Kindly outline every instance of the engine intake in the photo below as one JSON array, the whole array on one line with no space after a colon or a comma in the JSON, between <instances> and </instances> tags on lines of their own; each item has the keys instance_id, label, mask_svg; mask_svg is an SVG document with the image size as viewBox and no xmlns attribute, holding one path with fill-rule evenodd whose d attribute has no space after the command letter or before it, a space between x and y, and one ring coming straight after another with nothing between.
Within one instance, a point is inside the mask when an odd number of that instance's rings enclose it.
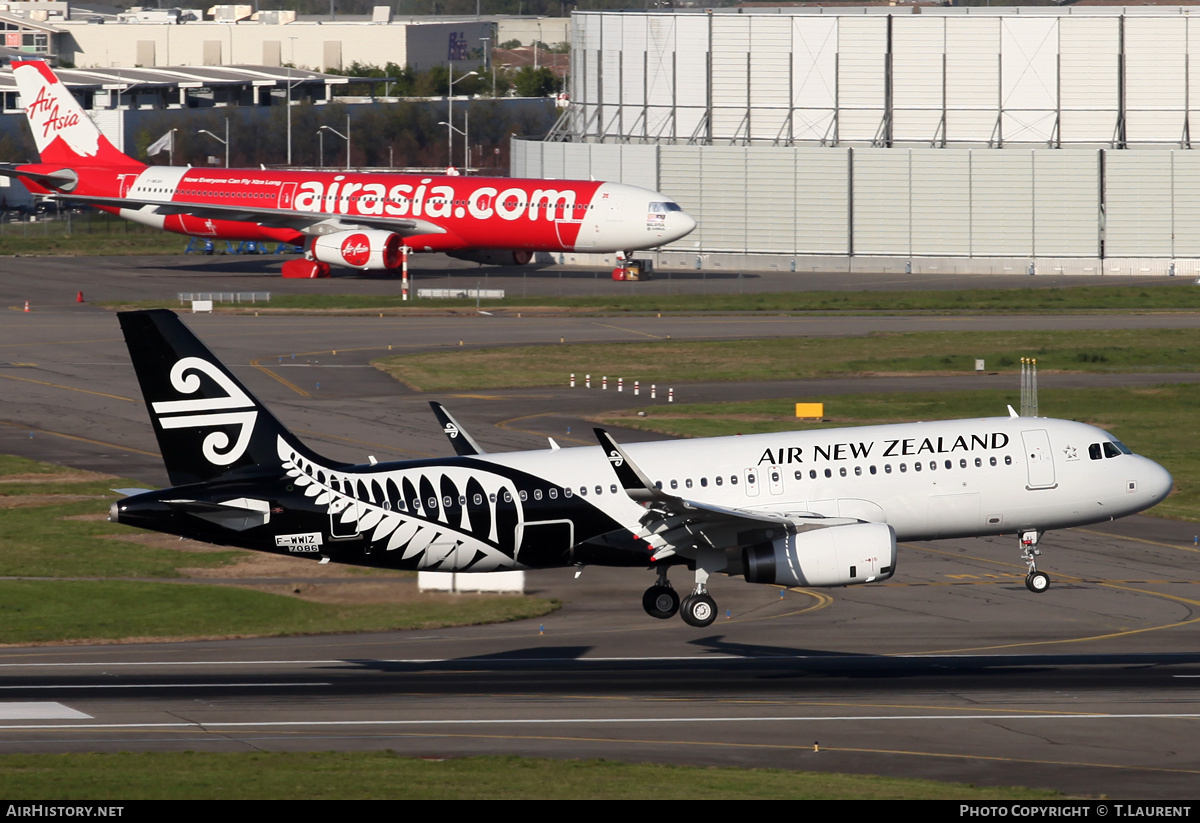
<instances>
[{"instance_id":1,"label":"engine intake","mask_svg":"<svg viewBox=\"0 0 1200 823\"><path fill-rule=\"evenodd\" d=\"M884 523L855 523L810 530L743 548L743 571L747 582L794 586L836 586L870 582L889 578L894 572L896 561L896 541L894 529Z\"/></svg>"},{"instance_id":2,"label":"engine intake","mask_svg":"<svg viewBox=\"0 0 1200 823\"><path fill-rule=\"evenodd\" d=\"M395 269L401 265L403 238L395 233L379 230L337 232L314 238L311 247L312 256L318 261L338 266L367 270Z\"/></svg>"}]
</instances>

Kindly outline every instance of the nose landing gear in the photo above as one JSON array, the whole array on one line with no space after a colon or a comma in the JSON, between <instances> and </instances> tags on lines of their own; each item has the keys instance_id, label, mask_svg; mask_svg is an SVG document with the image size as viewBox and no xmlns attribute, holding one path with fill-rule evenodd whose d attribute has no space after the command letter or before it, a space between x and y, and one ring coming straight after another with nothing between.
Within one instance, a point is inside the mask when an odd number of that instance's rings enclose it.
<instances>
[{"instance_id":1,"label":"nose landing gear","mask_svg":"<svg viewBox=\"0 0 1200 823\"><path fill-rule=\"evenodd\" d=\"M1025 580L1025 584L1028 590L1035 593L1043 593L1049 588L1050 582L1048 575L1043 572L1037 570L1036 559L1042 553L1037 548L1037 543L1042 535L1041 531L1027 531L1020 534L1020 543L1022 550L1021 558L1027 563L1028 571Z\"/></svg>"}]
</instances>

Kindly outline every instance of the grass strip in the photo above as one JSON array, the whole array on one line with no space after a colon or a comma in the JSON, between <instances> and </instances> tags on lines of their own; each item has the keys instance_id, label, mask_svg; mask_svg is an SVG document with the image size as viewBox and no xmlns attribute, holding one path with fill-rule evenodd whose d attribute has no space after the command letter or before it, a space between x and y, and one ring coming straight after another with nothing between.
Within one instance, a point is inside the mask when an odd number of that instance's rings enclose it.
<instances>
[{"instance_id":1,"label":"grass strip","mask_svg":"<svg viewBox=\"0 0 1200 823\"><path fill-rule=\"evenodd\" d=\"M596 387L602 375L647 383L728 381L746 382L885 374L973 374L976 357L984 359L987 370L1018 370L1021 356L1036 357L1039 370L1102 373L1144 371L1189 372L1200 370L1200 329L1137 329L1116 331L952 332L880 333L850 337L808 337L694 342L668 341L554 345L496 349L462 350L381 358L376 367L409 386L426 392L565 385L573 372L582 386L583 375L590 374Z\"/></svg>"},{"instance_id":2,"label":"grass strip","mask_svg":"<svg viewBox=\"0 0 1200 823\"><path fill-rule=\"evenodd\" d=\"M420 594L411 580L412 591L383 603L324 603L228 585L176 584L161 581L183 578L190 570L231 565L253 554L235 549L177 550L171 537L139 542L150 533L106 521L108 505L117 496L108 489L133 485L127 481L0 454L0 577L57 579L0 579L0 644L27 644L68 641L286 635L397 630L504 622L540 616L558 608L554 600L514 596ZM344 566L346 578L396 581L397 574ZM287 573L303 579L307 565Z\"/></svg>"},{"instance_id":3,"label":"grass strip","mask_svg":"<svg viewBox=\"0 0 1200 823\"><path fill-rule=\"evenodd\" d=\"M226 585L179 584L123 581L52 581L0 580L0 644L22 645L64 641L105 640L159 640L370 632L498 623L540 616L558 608L555 601L517 596L422 595L407 602L329 605Z\"/></svg>"},{"instance_id":4,"label":"grass strip","mask_svg":"<svg viewBox=\"0 0 1200 823\"><path fill-rule=\"evenodd\" d=\"M375 752L201 753L40 754L0 756L0 794L12 800L184 800L188 799L391 800L448 799L501 800L534 799L614 800L779 799L809 800L835 799L1054 800L1064 796L1048 790L982 787L925 780L765 769L677 766L658 763L625 764L606 760L557 760L500 756L438 759L403 757L390 751Z\"/></svg>"},{"instance_id":5,"label":"grass strip","mask_svg":"<svg viewBox=\"0 0 1200 823\"><path fill-rule=\"evenodd\" d=\"M0 255L35 256L111 256L134 255L182 255L188 241L185 237L161 232L131 233L87 234L71 236L22 236L9 233L0 236Z\"/></svg>"}]
</instances>

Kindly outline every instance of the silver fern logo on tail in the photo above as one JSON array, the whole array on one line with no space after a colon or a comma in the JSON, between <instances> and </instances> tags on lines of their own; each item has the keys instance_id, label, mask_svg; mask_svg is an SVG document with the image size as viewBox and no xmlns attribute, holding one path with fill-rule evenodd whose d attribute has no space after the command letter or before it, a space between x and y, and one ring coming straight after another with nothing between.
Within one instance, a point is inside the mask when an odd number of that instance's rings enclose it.
<instances>
[{"instance_id":1,"label":"silver fern logo on tail","mask_svg":"<svg viewBox=\"0 0 1200 823\"><path fill-rule=\"evenodd\" d=\"M278 456L289 479L316 506L324 507L330 518L330 530L334 537L361 537L369 544L367 551L397 552L402 562L411 562L419 569L479 572L510 569L518 564L513 555L524 513L519 491L506 479L488 472L450 465L432 466L366 474L327 467L299 454L283 437L277 439ZM500 504L512 506L513 520L506 525L499 514Z\"/></svg>"},{"instance_id":2,"label":"silver fern logo on tail","mask_svg":"<svg viewBox=\"0 0 1200 823\"><path fill-rule=\"evenodd\" d=\"M170 382L173 388L181 394L195 394L202 389L201 375L206 376L225 392L225 396L154 402L152 407L162 429L199 428L236 425L238 429L235 443L225 431L213 431L204 438L201 451L206 460L217 466L231 465L243 455L248 447L258 413L254 408L254 403L220 368L206 360L195 357L185 357L176 362L170 371Z\"/></svg>"}]
</instances>

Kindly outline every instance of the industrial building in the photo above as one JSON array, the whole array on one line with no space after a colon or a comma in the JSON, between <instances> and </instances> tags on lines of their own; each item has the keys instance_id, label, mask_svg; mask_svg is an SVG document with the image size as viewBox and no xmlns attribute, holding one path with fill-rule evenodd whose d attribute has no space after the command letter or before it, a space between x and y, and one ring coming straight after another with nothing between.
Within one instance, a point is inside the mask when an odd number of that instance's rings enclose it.
<instances>
[{"instance_id":1,"label":"industrial building","mask_svg":"<svg viewBox=\"0 0 1200 823\"><path fill-rule=\"evenodd\" d=\"M483 64L485 49L513 39L529 45L536 39L549 44L567 42L569 21L565 18L490 16L445 16L395 17L388 6L377 6L372 15L308 17L284 10L258 10L252 5L222 5L200 8L147 8L112 16L72 12L68 0L15 0L0 3L0 29L5 30L7 50L81 68L249 65L275 66L288 65L315 70L344 70L354 63L384 67L388 62L422 71L454 60L462 65Z\"/></svg>"},{"instance_id":2,"label":"industrial building","mask_svg":"<svg viewBox=\"0 0 1200 823\"><path fill-rule=\"evenodd\" d=\"M513 175L582 178L592 175L646 186L673 195L700 223L698 230L659 254L659 264L787 270L836 269L1040 273L1198 273L1200 254L1200 156L1193 150L1192 123L1200 125L1200 20L1192 21L1195 7L1076 7L747 9L666 12L576 12L572 18L571 106L545 141L517 141L513 148Z\"/></svg>"}]
</instances>

